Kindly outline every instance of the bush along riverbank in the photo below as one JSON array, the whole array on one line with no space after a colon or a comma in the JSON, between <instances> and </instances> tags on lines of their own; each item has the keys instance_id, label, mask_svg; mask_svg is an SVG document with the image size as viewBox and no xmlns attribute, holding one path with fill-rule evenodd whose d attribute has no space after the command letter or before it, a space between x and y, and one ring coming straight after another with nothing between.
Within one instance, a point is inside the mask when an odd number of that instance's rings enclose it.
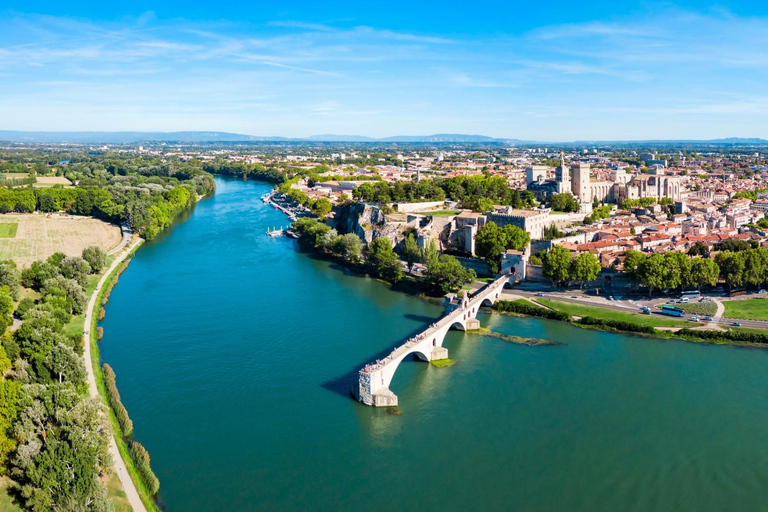
<instances>
[{"instance_id":1,"label":"bush along riverbank","mask_svg":"<svg viewBox=\"0 0 768 512\"><path fill-rule=\"evenodd\" d=\"M580 327L642 335L660 338L676 338L692 342L760 346L768 347L768 334L734 331L701 330L697 329L682 328L676 331L655 329L651 326L639 324L627 321L600 319L587 316L576 319L567 313L538 306L522 299L512 301L500 300L494 304L493 309L501 313L522 315L568 322Z\"/></svg>"},{"instance_id":2,"label":"bush along riverbank","mask_svg":"<svg viewBox=\"0 0 768 512\"><path fill-rule=\"evenodd\" d=\"M426 249L419 250L412 233L408 235L403 244L403 257L411 266L417 261L424 263L427 269L423 277L406 274L402 271L400 258L393 249L391 240L385 237L375 238L366 247L355 233L339 234L336 230L317 220L302 217L293 223L292 228L299 237L298 244L301 249L338 262L362 274L368 274L385 282L398 290L417 295L424 293L434 296L441 296L446 293L457 292L474 281L476 276L474 271L465 269L456 258L449 255L439 255L433 241Z\"/></svg>"},{"instance_id":3,"label":"bush along riverbank","mask_svg":"<svg viewBox=\"0 0 768 512\"><path fill-rule=\"evenodd\" d=\"M102 400L108 407L113 433L120 455L144 505L149 511L160 512L156 500L160 485L159 481L150 467L150 457L145 448L132 438L133 432L133 425L126 409L121 402L114 371L107 363L102 368L99 364L100 360L97 337L90 337L91 360L97 387ZM134 254L141 245L137 245L110 274L99 292L92 314L91 332L95 332L99 329L97 312L106 305L113 289L119 279L120 274L126 270Z\"/></svg>"}]
</instances>

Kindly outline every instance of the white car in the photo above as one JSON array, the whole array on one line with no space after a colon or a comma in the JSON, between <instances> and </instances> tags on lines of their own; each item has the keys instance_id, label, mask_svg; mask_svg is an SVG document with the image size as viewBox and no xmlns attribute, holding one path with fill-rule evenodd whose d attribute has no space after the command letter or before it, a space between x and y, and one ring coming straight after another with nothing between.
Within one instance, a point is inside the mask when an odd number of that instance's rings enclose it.
<instances>
[{"instance_id":1,"label":"white car","mask_svg":"<svg viewBox=\"0 0 768 512\"><path fill-rule=\"evenodd\" d=\"M690 318L689 321L694 322L699 322L699 318L695 316L694 316Z\"/></svg>"}]
</instances>

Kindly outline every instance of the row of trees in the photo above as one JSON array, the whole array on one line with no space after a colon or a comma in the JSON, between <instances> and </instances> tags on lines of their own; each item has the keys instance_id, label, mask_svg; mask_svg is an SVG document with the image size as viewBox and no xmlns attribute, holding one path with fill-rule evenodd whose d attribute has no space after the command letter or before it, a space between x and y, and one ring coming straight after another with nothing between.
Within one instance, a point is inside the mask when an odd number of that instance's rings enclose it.
<instances>
[{"instance_id":1,"label":"row of trees","mask_svg":"<svg viewBox=\"0 0 768 512\"><path fill-rule=\"evenodd\" d=\"M306 250L314 250L339 257L351 263L359 263L364 260L371 273L390 283L396 283L404 278L400 256L394 251L391 241L385 237L376 238L363 250L362 243L357 235L350 233L342 235L325 224L314 219L302 218L294 222L292 228L300 235L299 244ZM425 281L434 289L446 293L459 291L464 285L473 282L476 276L473 270L465 269L457 259L449 255L439 255L434 240L423 250L419 249L413 234L409 233L403 242L401 253L408 266L410 272L417 261L421 261L426 266Z\"/></svg>"},{"instance_id":2,"label":"row of trees","mask_svg":"<svg viewBox=\"0 0 768 512\"><path fill-rule=\"evenodd\" d=\"M674 289L695 287L699 288L704 285L715 285L720 275L720 267L715 261L703 257L691 258L688 254L677 252L669 252L663 255L656 253L650 255L637 251L632 250L627 252L624 263L624 271L628 277L648 287L650 293L655 289Z\"/></svg>"},{"instance_id":3,"label":"row of trees","mask_svg":"<svg viewBox=\"0 0 768 512\"><path fill-rule=\"evenodd\" d=\"M441 201L449 198L460 202L462 206L480 212L488 211L496 204L510 205L516 208L534 207L535 199L532 192L513 190L504 178L496 176L484 176L462 176L450 178L437 178L429 180L390 183L381 181L373 183L365 183L353 191L354 199L377 203L435 201Z\"/></svg>"}]
</instances>

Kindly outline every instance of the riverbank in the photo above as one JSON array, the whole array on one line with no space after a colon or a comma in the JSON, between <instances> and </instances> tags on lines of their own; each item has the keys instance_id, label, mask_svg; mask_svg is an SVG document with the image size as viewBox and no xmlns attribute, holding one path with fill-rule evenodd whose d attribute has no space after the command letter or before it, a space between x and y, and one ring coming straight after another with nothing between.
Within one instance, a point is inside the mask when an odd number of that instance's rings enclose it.
<instances>
[{"instance_id":1,"label":"riverbank","mask_svg":"<svg viewBox=\"0 0 768 512\"><path fill-rule=\"evenodd\" d=\"M494 304L494 310L502 314L537 317L565 322L581 328L609 332L622 333L662 339L677 339L689 342L761 348L768 348L768 333L736 331L722 331L706 329L700 324L688 324L684 322L668 325L669 319L661 319L665 322L661 326L651 323L654 319L639 315L623 315L618 318L615 311L585 306L580 306L577 311L584 316L574 315L573 305L550 300L537 304L530 300L519 299L515 300L501 300Z\"/></svg>"},{"instance_id":2,"label":"riverbank","mask_svg":"<svg viewBox=\"0 0 768 512\"><path fill-rule=\"evenodd\" d=\"M83 356L87 373L87 381L90 396L98 399L108 407L113 433L110 439L109 451L113 461L113 471L120 481L129 503L135 512L151 510L158 510L149 499L151 506L145 506L145 501L139 492L129 469L133 465L126 451L119 449L118 442L123 440L113 412L107 403L103 378L99 366L99 352L97 344L97 336L93 334L98 331L97 326L102 297L110 282L115 278L118 267L131 257L144 241L142 238L137 238L121 252L117 254L115 258L99 280L90 298L86 311L84 326L84 351Z\"/></svg>"}]
</instances>

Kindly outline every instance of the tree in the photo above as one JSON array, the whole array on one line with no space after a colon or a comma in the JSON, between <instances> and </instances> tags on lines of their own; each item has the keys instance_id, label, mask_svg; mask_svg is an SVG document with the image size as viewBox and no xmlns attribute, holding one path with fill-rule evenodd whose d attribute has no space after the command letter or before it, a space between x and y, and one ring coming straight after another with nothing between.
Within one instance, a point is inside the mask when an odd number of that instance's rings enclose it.
<instances>
[{"instance_id":1,"label":"tree","mask_svg":"<svg viewBox=\"0 0 768 512\"><path fill-rule=\"evenodd\" d=\"M402 278L402 273L399 259L393 250L390 240L385 237L380 237L373 240L368 246L367 255L368 263L376 274L383 279L394 284Z\"/></svg>"},{"instance_id":2,"label":"tree","mask_svg":"<svg viewBox=\"0 0 768 512\"><path fill-rule=\"evenodd\" d=\"M687 287L692 285L690 273L691 260L685 253L675 252L669 252L664 255L665 278L666 280L665 287L674 289Z\"/></svg>"},{"instance_id":3,"label":"tree","mask_svg":"<svg viewBox=\"0 0 768 512\"><path fill-rule=\"evenodd\" d=\"M82 253L82 257L91 267L91 271L94 275L101 271L106 266L107 254L102 249L96 246L90 246L83 249Z\"/></svg>"},{"instance_id":4,"label":"tree","mask_svg":"<svg viewBox=\"0 0 768 512\"><path fill-rule=\"evenodd\" d=\"M333 247L337 242L339 237L338 233L336 229L331 228L320 235L317 240L318 246L324 249L329 251L333 251Z\"/></svg>"},{"instance_id":5,"label":"tree","mask_svg":"<svg viewBox=\"0 0 768 512\"><path fill-rule=\"evenodd\" d=\"M507 241L507 234L493 222L487 222L477 233L475 237L475 251L478 256L488 262L492 272L496 272L498 269L501 255L506 251Z\"/></svg>"},{"instance_id":6,"label":"tree","mask_svg":"<svg viewBox=\"0 0 768 512\"><path fill-rule=\"evenodd\" d=\"M355 262L359 261L359 257L362 246L362 244L358 236L352 233L348 233L338 238L333 251L338 254L348 261Z\"/></svg>"},{"instance_id":7,"label":"tree","mask_svg":"<svg viewBox=\"0 0 768 512\"><path fill-rule=\"evenodd\" d=\"M654 288L664 288L670 285L666 282L666 271L664 258L661 254L655 253L641 262L637 270L637 275L640 282L649 287L649 297Z\"/></svg>"},{"instance_id":8,"label":"tree","mask_svg":"<svg viewBox=\"0 0 768 512\"><path fill-rule=\"evenodd\" d=\"M45 358L45 365L53 377L57 379L59 384L65 381L75 384L76 386L80 386L84 384L86 379L86 371L82 361L72 348L59 343L49 352Z\"/></svg>"},{"instance_id":9,"label":"tree","mask_svg":"<svg viewBox=\"0 0 768 512\"><path fill-rule=\"evenodd\" d=\"M465 269L457 259L449 255L441 255L438 260L429 265L427 272L427 279L432 285L440 288L443 293L450 293L459 291L464 286L474 281L476 277L474 270L469 269Z\"/></svg>"},{"instance_id":10,"label":"tree","mask_svg":"<svg viewBox=\"0 0 768 512\"><path fill-rule=\"evenodd\" d=\"M577 212L579 209L579 205L575 197L569 193L562 193L560 194L553 194L550 199L550 205L554 211L567 212Z\"/></svg>"},{"instance_id":11,"label":"tree","mask_svg":"<svg viewBox=\"0 0 768 512\"><path fill-rule=\"evenodd\" d=\"M530 235L525 231L515 226L508 225L501 228L492 222L487 222L477 233L475 239L476 252L478 256L488 262L492 272L498 271L501 256L507 249L522 250L530 243Z\"/></svg>"},{"instance_id":12,"label":"tree","mask_svg":"<svg viewBox=\"0 0 768 512\"><path fill-rule=\"evenodd\" d=\"M332 203L326 198L320 198L315 201L312 207L312 213L321 219L323 219L331 212L332 208Z\"/></svg>"},{"instance_id":13,"label":"tree","mask_svg":"<svg viewBox=\"0 0 768 512\"><path fill-rule=\"evenodd\" d=\"M638 269L647 257L644 253L634 250L628 250L625 256L624 265L624 273L631 279L639 281Z\"/></svg>"},{"instance_id":14,"label":"tree","mask_svg":"<svg viewBox=\"0 0 768 512\"><path fill-rule=\"evenodd\" d=\"M412 233L409 233L404 240L403 251L403 255L408 265L409 272L411 272L414 264L419 256L419 248L417 243Z\"/></svg>"},{"instance_id":15,"label":"tree","mask_svg":"<svg viewBox=\"0 0 768 512\"><path fill-rule=\"evenodd\" d=\"M583 252L571 261L570 272L569 276L572 280L579 281L581 287L585 282L594 281L597 277L602 267L596 256L590 252Z\"/></svg>"},{"instance_id":16,"label":"tree","mask_svg":"<svg viewBox=\"0 0 768 512\"><path fill-rule=\"evenodd\" d=\"M15 264L12 260L0 262L0 287L7 286L10 293L14 300L18 300L19 296L20 288L19 284L21 276Z\"/></svg>"},{"instance_id":17,"label":"tree","mask_svg":"<svg viewBox=\"0 0 768 512\"><path fill-rule=\"evenodd\" d=\"M438 258L438 252L436 243L434 239L430 239L428 244L422 249L420 258L423 263L428 267L437 262Z\"/></svg>"},{"instance_id":18,"label":"tree","mask_svg":"<svg viewBox=\"0 0 768 512\"><path fill-rule=\"evenodd\" d=\"M521 251L525 249L530 242L530 234L524 230L512 225L506 225L503 229L507 237L506 248Z\"/></svg>"},{"instance_id":19,"label":"tree","mask_svg":"<svg viewBox=\"0 0 768 512\"><path fill-rule=\"evenodd\" d=\"M692 283L699 288L705 284L708 284L712 286L716 285L720 272L718 265L713 260L706 258L694 258L691 263L691 267L690 272Z\"/></svg>"},{"instance_id":20,"label":"tree","mask_svg":"<svg viewBox=\"0 0 768 512\"><path fill-rule=\"evenodd\" d=\"M73 256L69 256L64 258L59 265L59 271L62 276L68 279L72 279L78 282L83 287L87 286L88 276L91 272L91 267L89 263L81 257Z\"/></svg>"},{"instance_id":21,"label":"tree","mask_svg":"<svg viewBox=\"0 0 768 512\"><path fill-rule=\"evenodd\" d=\"M569 277L571 262L571 255L568 249L559 245L554 245L546 255L543 264L543 274L547 277L551 279L554 284L560 285L566 282Z\"/></svg>"},{"instance_id":22,"label":"tree","mask_svg":"<svg viewBox=\"0 0 768 512\"><path fill-rule=\"evenodd\" d=\"M715 262L720 269L720 275L730 287L740 287L745 284L744 277L744 259L741 254L727 251L716 254Z\"/></svg>"},{"instance_id":23,"label":"tree","mask_svg":"<svg viewBox=\"0 0 768 512\"><path fill-rule=\"evenodd\" d=\"M688 255L693 257L696 256L709 256L709 249L706 245L699 241L697 241L694 245L690 247L687 253Z\"/></svg>"}]
</instances>

